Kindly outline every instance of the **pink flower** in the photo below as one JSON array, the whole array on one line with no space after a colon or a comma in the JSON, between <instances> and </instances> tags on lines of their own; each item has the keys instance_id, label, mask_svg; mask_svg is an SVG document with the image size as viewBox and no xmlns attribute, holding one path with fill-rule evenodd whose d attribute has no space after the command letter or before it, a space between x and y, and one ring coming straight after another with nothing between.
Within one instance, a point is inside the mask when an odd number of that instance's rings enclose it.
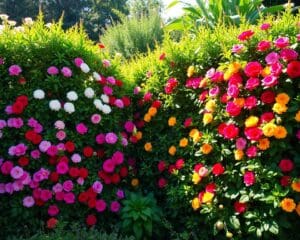
<instances>
[{"instance_id":1,"label":"pink flower","mask_svg":"<svg viewBox=\"0 0 300 240\"><path fill-rule=\"evenodd\" d=\"M76 125L76 129L79 134L83 135L87 133L88 131L88 130L87 126L83 123L80 123Z\"/></svg>"},{"instance_id":2,"label":"pink flower","mask_svg":"<svg viewBox=\"0 0 300 240\"><path fill-rule=\"evenodd\" d=\"M271 69L270 69L273 76L279 76L282 72L282 64L279 62L277 62L270 65Z\"/></svg>"},{"instance_id":3,"label":"pink flower","mask_svg":"<svg viewBox=\"0 0 300 240\"><path fill-rule=\"evenodd\" d=\"M22 119L20 118L12 118L8 119L7 123L8 127L18 128L16 129L18 129L22 127L23 125L24 124Z\"/></svg>"},{"instance_id":4,"label":"pink flower","mask_svg":"<svg viewBox=\"0 0 300 240\"><path fill-rule=\"evenodd\" d=\"M76 153L72 155L71 158L72 162L77 163L81 162L81 156L78 154Z\"/></svg>"},{"instance_id":5,"label":"pink flower","mask_svg":"<svg viewBox=\"0 0 300 240\"><path fill-rule=\"evenodd\" d=\"M246 171L244 174L243 179L244 177L244 183L246 186L250 186L254 184L255 182L255 173L251 171Z\"/></svg>"},{"instance_id":6,"label":"pink flower","mask_svg":"<svg viewBox=\"0 0 300 240\"><path fill-rule=\"evenodd\" d=\"M7 126L7 124L5 120L0 120L0 129L2 129Z\"/></svg>"},{"instance_id":7,"label":"pink flower","mask_svg":"<svg viewBox=\"0 0 300 240\"><path fill-rule=\"evenodd\" d=\"M11 169L10 174L12 178L17 179L21 178L24 172L22 168L18 166L16 166Z\"/></svg>"},{"instance_id":8,"label":"pink flower","mask_svg":"<svg viewBox=\"0 0 300 240\"><path fill-rule=\"evenodd\" d=\"M267 77L263 78L262 83L263 86L268 87L272 87L277 85L278 83L278 77L277 77L273 75L268 75L270 76L265 76Z\"/></svg>"},{"instance_id":9,"label":"pink flower","mask_svg":"<svg viewBox=\"0 0 300 240\"><path fill-rule=\"evenodd\" d=\"M42 191L41 189L40 198L41 200L45 202L46 202L52 198L52 193L51 191L47 189L43 189Z\"/></svg>"},{"instance_id":10,"label":"pink flower","mask_svg":"<svg viewBox=\"0 0 300 240\"><path fill-rule=\"evenodd\" d=\"M101 115L97 114L93 114L91 117L91 121L93 124L97 124L100 123L101 119Z\"/></svg>"},{"instance_id":11,"label":"pink flower","mask_svg":"<svg viewBox=\"0 0 300 240\"><path fill-rule=\"evenodd\" d=\"M152 93L150 92L146 92L143 97L143 100L146 102L148 102L152 100Z\"/></svg>"},{"instance_id":12,"label":"pink flower","mask_svg":"<svg viewBox=\"0 0 300 240\"><path fill-rule=\"evenodd\" d=\"M216 97L220 92L220 88L217 86L215 87L210 89L209 92L209 96L212 97Z\"/></svg>"},{"instance_id":13,"label":"pink flower","mask_svg":"<svg viewBox=\"0 0 300 240\"><path fill-rule=\"evenodd\" d=\"M65 196L64 192L60 191L62 192L56 192L55 194L55 198L57 201L61 201L64 200L64 194Z\"/></svg>"},{"instance_id":14,"label":"pink flower","mask_svg":"<svg viewBox=\"0 0 300 240\"><path fill-rule=\"evenodd\" d=\"M37 150L30 151L32 152L30 153L32 158L35 159L39 159L40 158L40 154L41 154L39 150L35 149Z\"/></svg>"},{"instance_id":15,"label":"pink flower","mask_svg":"<svg viewBox=\"0 0 300 240\"><path fill-rule=\"evenodd\" d=\"M39 148L41 152L47 152L47 150L51 147L51 143L48 141L43 141L39 144Z\"/></svg>"},{"instance_id":16,"label":"pink flower","mask_svg":"<svg viewBox=\"0 0 300 240\"><path fill-rule=\"evenodd\" d=\"M165 93L167 94L171 94L176 87L178 86L178 82L176 78L170 78L167 82L165 86Z\"/></svg>"},{"instance_id":17,"label":"pink flower","mask_svg":"<svg viewBox=\"0 0 300 240\"><path fill-rule=\"evenodd\" d=\"M115 133L111 132L109 134L108 132L105 136L105 139L106 143L110 144L114 144L118 141L118 137Z\"/></svg>"},{"instance_id":18,"label":"pink flower","mask_svg":"<svg viewBox=\"0 0 300 240\"><path fill-rule=\"evenodd\" d=\"M249 109L251 109L255 107L256 105L257 107L257 98L254 96L250 96L245 99L244 108Z\"/></svg>"},{"instance_id":19,"label":"pink flower","mask_svg":"<svg viewBox=\"0 0 300 240\"><path fill-rule=\"evenodd\" d=\"M105 59L102 61L103 67L107 68L111 66L111 64L109 60Z\"/></svg>"},{"instance_id":20,"label":"pink flower","mask_svg":"<svg viewBox=\"0 0 300 240\"><path fill-rule=\"evenodd\" d=\"M124 160L124 156L122 152L118 151L117 151L112 155L112 159L111 159L115 165L118 165L122 164Z\"/></svg>"},{"instance_id":21,"label":"pink flower","mask_svg":"<svg viewBox=\"0 0 300 240\"><path fill-rule=\"evenodd\" d=\"M48 209L48 214L53 217L54 216L56 216L59 212L59 207L58 209L57 205L53 204L54 205L50 205Z\"/></svg>"},{"instance_id":22,"label":"pink flower","mask_svg":"<svg viewBox=\"0 0 300 240\"><path fill-rule=\"evenodd\" d=\"M9 67L9 75L12 76L18 76L22 71L21 67L17 65L13 65Z\"/></svg>"},{"instance_id":23,"label":"pink flower","mask_svg":"<svg viewBox=\"0 0 300 240\"><path fill-rule=\"evenodd\" d=\"M6 106L5 111L8 115L13 113L12 106L10 105L8 106Z\"/></svg>"},{"instance_id":24,"label":"pink flower","mask_svg":"<svg viewBox=\"0 0 300 240\"><path fill-rule=\"evenodd\" d=\"M62 73L64 77L70 78L72 75L72 70L68 67L64 67L61 69L61 73Z\"/></svg>"},{"instance_id":25,"label":"pink flower","mask_svg":"<svg viewBox=\"0 0 300 240\"><path fill-rule=\"evenodd\" d=\"M94 192L100 194L102 192L103 188L103 186L101 182L99 181L95 181L92 186Z\"/></svg>"},{"instance_id":26,"label":"pink flower","mask_svg":"<svg viewBox=\"0 0 300 240\"><path fill-rule=\"evenodd\" d=\"M261 52L263 52L269 50L271 47L271 43L270 41L262 40L264 41L260 41L257 46L257 50Z\"/></svg>"},{"instance_id":27,"label":"pink flower","mask_svg":"<svg viewBox=\"0 0 300 240\"><path fill-rule=\"evenodd\" d=\"M298 129L296 135L297 139L300 140L300 129Z\"/></svg>"},{"instance_id":28,"label":"pink flower","mask_svg":"<svg viewBox=\"0 0 300 240\"><path fill-rule=\"evenodd\" d=\"M116 79L114 77L110 76L108 77L106 78L108 79L106 79L109 84L114 85L116 84Z\"/></svg>"},{"instance_id":29,"label":"pink flower","mask_svg":"<svg viewBox=\"0 0 300 240\"><path fill-rule=\"evenodd\" d=\"M279 61L280 57L279 54L275 52L272 52L268 54L265 58L266 63L270 65L275 63Z\"/></svg>"},{"instance_id":30,"label":"pink flower","mask_svg":"<svg viewBox=\"0 0 300 240\"><path fill-rule=\"evenodd\" d=\"M288 62L293 60L297 60L298 56L298 54L295 50L286 48L284 50L283 48L280 52L280 56L283 60Z\"/></svg>"},{"instance_id":31,"label":"pink flower","mask_svg":"<svg viewBox=\"0 0 300 240\"><path fill-rule=\"evenodd\" d=\"M255 33L251 30L249 30L242 32L238 37L239 40L241 41L245 41L250 39L254 34Z\"/></svg>"},{"instance_id":32,"label":"pink flower","mask_svg":"<svg viewBox=\"0 0 300 240\"><path fill-rule=\"evenodd\" d=\"M231 101L227 103L226 107L226 111L229 115L234 117L239 115L241 112L241 107L235 104L235 103Z\"/></svg>"},{"instance_id":33,"label":"pink flower","mask_svg":"<svg viewBox=\"0 0 300 240\"><path fill-rule=\"evenodd\" d=\"M74 193L70 192L66 193L64 193L63 199L67 204L71 204L75 203L75 197Z\"/></svg>"},{"instance_id":34,"label":"pink flower","mask_svg":"<svg viewBox=\"0 0 300 240\"><path fill-rule=\"evenodd\" d=\"M113 212L118 212L119 211L121 206L119 202L115 201L113 201L112 203L111 201L110 210Z\"/></svg>"},{"instance_id":35,"label":"pink flower","mask_svg":"<svg viewBox=\"0 0 300 240\"><path fill-rule=\"evenodd\" d=\"M5 185L5 189L6 193L11 194L9 195L13 194L14 190L13 188L13 184L12 183L8 183L6 184Z\"/></svg>"},{"instance_id":36,"label":"pink flower","mask_svg":"<svg viewBox=\"0 0 300 240\"><path fill-rule=\"evenodd\" d=\"M63 190L67 192L68 192L72 191L73 187L74 186L72 181L70 180L66 180L63 184Z\"/></svg>"},{"instance_id":37,"label":"pink flower","mask_svg":"<svg viewBox=\"0 0 300 240\"><path fill-rule=\"evenodd\" d=\"M65 162L59 162L56 167L56 169L57 173L62 175L67 173L69 169L68 164Z\"/></svg>"},{"instance_id":38,"label":"pink flower","mask_svg":"<svg viewBox=\"0 0 300 240\"><path fill-rule=\"evenodd\" d=\"M261 23L260 29L265 31L269 29L271 26L269 23L263 23L262 25Z\"/></svg>"},{"instance_id":39,"label":"pink flower","mask_svg":"<svg viewBox=\"0 0 300 240\"><path fill-rule=\"evenodd\" d=\"M28 208L32 207L35 203L34 198L31 196L27 196L23 198L23 206Z\"/></svg>"},{"instance_id":40,"label":"pink flower","mask_svg":"<svg viewBox=\"0 0 300 240\"><path fill-rule=\"evenodd\" d=\"M53 192L57 193L58 192L62 192L63 190L63 186L59 183L55 184L52 188Z\"/></svg>"},{"instance_id":41,"label":"pink flower","mask_svg":"<svg viewBox=\"0 0 300 240\"><path fill-rule=\"evenodd\" d=\"M257 147L255 146L249 146L251 147L247 148L246 153L246 155L250 158L256 157L257 153Z\"/></svg>"},{"instance_id":42,"label":"pink flower","mask_svg":"<svg viewBox=\"0 0 300 240\"><path fill-rule=\"evenodd\" d=\"M238 54L242 52L244 48L244 45L242 44L236 44L232 47L231 51L234 53L237 53Z\"/></svg>"},{"instance_id":43,"label":"pink flower","mask_svg":"<svg viewBox=\"0 0 300 240\"><path fill-rule=\"evenodd\" d=\"M104 86L103 89L103 93L107 95L112 95L113 93L113 89L112 88L108 86Z\"/></svg>"},{"instance_id":44,"label":"pink flower","mask_svg":"<svg viewBox=\"0 0 300 240\"><path fill-rule=\"evenodd\" d=\"M125 126L124 124L124 128L125 128L127 132L132 133L134 131L135 127L134 123L131 121L126 121Z\"/></svg>"},{"instance_id":45,"label":"pink flower","mask_svg":"<svg viewBox=\"0 0 300 240\"><path fill-rule=\"evenodd\" d=\"M105 211L106 207L106 202L104 200L100 199L96 201L96 206L95 207L98 212L101 212Z\"/></svg>"},{"instance_id":46,"label":"pink flower","mask_svg":"<svg viewBox=\"0 0 300 240\"><path fill-rule=\"evenodd\" d=\"M227 95L234 98L237 98L239 94L239 89L237 85L233 84L231 84L230 86L229 84L227 91Z\"/></svg>"},{"instance_id":47,"label":"pink flower","mask_svg":"<svg viewBox=\"0 0 300 240\"><path fill-rule=\"evenodd\" d=\"M245 88L246 89L251 91L253 90L260 85L260 80L257 78L249 78L246 83Z\"/></svg>"},{"instance_id":48,"label":"pink flower","mask_svg":"<svg viewBox=\"0 0 300 240\"><path fill-rule=\"evenodd\" d=\"M63 130L65 127L65 123L63 121L59 120L57 120L54 124L55 128L61 130Z\"/></svg>"},{"instance_id":49,"label":"pink flower","mask_svg":"<svg viewBox=\"0 0 300 240\"><path fill-rule=\"evenodd\" d=\"M47 69L47 73L50 75L57 75L59 73L59 69L57 67L53 66L52 66Z\"/></svg>"},{"instance_id":50,"label":"pink flower","mask_svg":"<svg viewBox=\"0 0 300 240\"><path fill-rule=\"evenodd\" d=\"M78 57L74 59L74 62L77 68L78 67L79 68L82 63L84 63L83 59L79 57Z\"/></svg>"},{"instance_id":51,"label":"pink flower","mask_svg":"<svg viewBox=\"0 0 300 240\"><path fill-rule=\"evenodd\" d=\"M23 190L24 186L22 183L23 182L19 180L14 182L13 183L13 187L14 191L17 191L15 192Z\"/></svg>"},{"instance_id":52,"label":"pink flower","mask_svg":"<svg viewBox=\"0 0 300 240\"><path fill-rule=\"evenodd\" d=\"M113 172L115 168L115 163L110 159L108 159L104 161L103 166L104 171L108 173L112 173Z\"/></svg>"},{"instance_id":53,"label":"pink flower","mask_svg":"<svg viewBox=\"0 0 300 240\"><path fill-rule=\"evenodd\" d=\"M114 105L119 108L124 108L124 104L122 100L121 99L117 99L114 101Z\"/></svg>"},{"instance_id":54,"label":"pink flower","mask_svg":"<svg viewBox=\"0 0 300 240\"><path fill-rule=\"evenodd\" d=\"M11 171L14 165L13 164L11 161L5 161L1 166L1 171L3 175L7 175L10 174Z\"/></svg>"},{"instance_id":55,"label":"pink flower","mask_svg":"<svg viewBox=\"0 0 300 240\"><path fill-rule=\"evenodd\" d=\"M21 143L15 146L11 146L8 151L9 155L14 156L20 156L25 155L27 150L27 146L25 144Z\"/></svg>"},{"instance_id":56,"label":"pink flower","mask_svg":"<svg viewBox=\"0 0 300 240\"><path fill-rule=\"evenodd\" d=\"M240 150L246 149L245 148L247 144L247 143L246 139L240 137L240 139L239 137L236 141L236 148Z\"/></svg>"},{"instance_id":57,"label":"pink flower","mask_svg":"<svg viewBox=\"0 0 300 240\"><path fill-rule=\"evenodd\" d=\"M133 93L136 95L140 93L139 92L141 91L141 88L138 86L137 85L134 89Z\"/></svg>"},{"instance_id":58,"label":"pink flower","mask_svg":"<svg viewBox=\"0 0 300 240\"><path fill-rule=\"evenodd\" d=\"M56 156L58 154L58 150L56 146L55 145L51 145L47 150L47 154L52 157Z\"/></svg>"},{"instance_id":59,"label":"pink flower","mask_svg":"<svg viewBox=\"0 0 300 240\"><path fill-rule=\"evenodd\" d=\"M287 37L278 37L280 38L276 39L274 43L277 48L281 48L281 49L286 47L289 46L289 38Z\"/></svg>"},{"instance_id":60,"label":"pink flower","mask_svg":"<svg viewBox=\"0 0 300 240\"><path fill-rule=\"evenodd\" d=\"M103 133L99 134L96 136L96 140L97 144L101 144L105 143L105 134L101 134Z\"/></svg>"},{"instance_id":61,"label":"pink flower","mask_svg":"<svg viewBox=\"0 0 300 240\"><path fill-rule=\"evenodd\" d=\"M116 194L119 199L123 199L125 196L124 191L120 189L118 189Z\"/></svg>"},{"instance_id":62,"label":"pink flower","mask_svg":"<svg viewBox=\"0 0 300 240\"><path fill-rule=\"evenodd\" d=\"M56 138L61 141L66 138L66 133L62 130L58 131L56 134Z\"/></svg>"}]
</instances>

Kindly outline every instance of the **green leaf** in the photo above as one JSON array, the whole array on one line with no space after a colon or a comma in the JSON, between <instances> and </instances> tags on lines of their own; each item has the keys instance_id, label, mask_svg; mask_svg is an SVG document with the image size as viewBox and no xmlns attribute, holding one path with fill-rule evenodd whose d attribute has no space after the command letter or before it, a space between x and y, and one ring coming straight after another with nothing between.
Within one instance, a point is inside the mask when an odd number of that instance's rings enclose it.
<instances>
[{"instance_id":1,"label":"green leaf","mask_svg":"<svg viewBox=\"0 0 300 240\"><path fill-rule=\"evenodd\" d=\"M243 203L249 202L249 200L250 200L248 195L243 195L241 196L239 201Z\"/></svg>"},{"instance_id":2,"label":"green leaf","mask_svg":"<svg viewBox=\"0 0 300 240\"><path fill-rule=\"evenodd\" d=\"M136 238L139 239L143 238L142 237L142 229L140 224L134 224L133 226L133 230Z\"/></svg>"},{"instance_id":3,"label":"green leaf","mask_svg":"<svg viewBox=\"0 0 300 240\"><path fill-rule=\"evenodd\" d=\"M152 234L152 229L153 229L152 225L152 221L148 221L144 226L147 233L147 235L151 236Z\"/></svg>"},{"instance_id":4,"label":"green leaf","mask_svg":"<svg viewBox=\"0 0 300 240\"><path fill-rule=\"evenodd\" d=\"M279 228L278 224L274 221L272 221L271 226L269 229L270 232L276 235L279 233Z\"/></svg>"},{"instance_id":5,"label":"green leaf","mask_svg":"<svg viewBox=\"0 0 300 240\"><path fill-rule=\"evenodd\" d=\"M238 218L236 217L238 216L231 216L229 220L230 220L230 223L234 229L239 229L240 227L240 222Z\"/></svg>"},{"instance_id":6,"label":"green leaf","mask_svg":"<svg viewBox=\"0 0 300 240\"><path fill-rule=\"evenodd\" d=\"M181 2L179 0L175 0L171 2L166 8L167 10L179 4Z\"/></svg>"}]
</instances>

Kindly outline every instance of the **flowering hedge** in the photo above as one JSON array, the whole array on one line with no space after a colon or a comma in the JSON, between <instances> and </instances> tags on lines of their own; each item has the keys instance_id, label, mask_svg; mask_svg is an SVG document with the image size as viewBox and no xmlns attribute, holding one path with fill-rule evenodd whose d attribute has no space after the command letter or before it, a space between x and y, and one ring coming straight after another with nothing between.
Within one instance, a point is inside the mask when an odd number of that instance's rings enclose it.
<instances>
[{"instance_id":1,"label":"flowering hedge","mask_svg":"<svg viewBox=\"0 0 300 240\"><path fill-rule=\"evenodd\" d=\"M207 236L215 235L219 239L233 237L237 239L272 238L276 235L281 239L285 239L296 234L299 226L300 206L300 188L299 169L300 165L299 144L300 101L299 90L300 69L299 52L299 16L292 16L287 13L277 20L269 18L257 26L244 26L235 29L218 27L209 35L199 35L192 40L183 39L180 43L169 43L166 51L158 57L154 65L145 64L144 78L148 81L141 84L147 90L151 91L161 99L162 106L157 113L151 115L151 106L146 103L143 118L146 123L141 144L145 152L141 153L140 172L142 180L147 188L158 188L162 190L157 195L164 204L167 217L174 225L176 230L189 231L196 235ZM191 54L196 46L200 51L213 51L204 47L205 40L221 50L208 58L213 64L209 66L206 61L191 55L192 61L180 59L181 45L187 43L185 55ZM223 38L215 43L214 38L223 34ZM197 39L202 45L196 45ZM157 76L161 84L157 84Z\"/></svg>"},{"instance_id":2,"label":"flowering hedge","mask_svg":"<svg viewBox=\"0 0 300 240\"><path fill-rule=\"evenodd\" d=\"M0 35L0 70L1 74L0 129L0 208L1 214L0 225L2 229L0 236L9 236L9 234L34 233L41 226L53 230L59 221L72 221L77 219L82 224L92 226L99 222L103 229L110 229L116 221L121 206L120 202L124 197L124 187L133 167L134 161L127 156L126 149L135 127L131 119L131 99L123 93L121 80L114 66L105 56L98 47L91 44L83 33L74 28L65 34L58 24L45 27L42 21L28 23L21 27L14 28L4 21L4 29ZM104 219L108 218L112 219L106 223Z\"/></svg>"}]
</instances>

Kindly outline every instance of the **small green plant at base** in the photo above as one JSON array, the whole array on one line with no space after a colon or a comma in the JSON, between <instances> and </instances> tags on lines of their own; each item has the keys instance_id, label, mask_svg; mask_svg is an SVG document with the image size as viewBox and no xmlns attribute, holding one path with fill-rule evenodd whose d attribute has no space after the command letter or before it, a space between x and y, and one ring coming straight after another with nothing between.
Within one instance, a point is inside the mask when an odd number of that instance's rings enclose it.
<instances>
[{"instance_id":1,"label":"small green plant at base","mask_svg":"<svg viewBox=\"0 0 300 240\"><path fill-rule=\"evenodd\" d=\"M123 230L128 233L133 233L137 239L142 239L146 237L151 237L153 234L154 228L153 230L153 225L159 223L161 218L161 211L157 205L157 203L152 193L151 193L146 196L144 196L138 193L130 193L127 199L123 201L124 207L121 211L121 217L123 222L122 225Z\"/></svg>"}]
</instances>

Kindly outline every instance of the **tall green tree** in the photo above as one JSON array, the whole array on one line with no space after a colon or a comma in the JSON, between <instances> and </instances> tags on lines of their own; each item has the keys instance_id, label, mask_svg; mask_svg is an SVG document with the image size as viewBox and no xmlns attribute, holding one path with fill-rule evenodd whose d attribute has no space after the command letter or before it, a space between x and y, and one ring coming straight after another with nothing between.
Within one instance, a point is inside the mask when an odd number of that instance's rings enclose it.
<instances>
[{"instance_id":1,"label":"tall green tree","mask_svg":"<svg viewBox=\"0 0 300 240\"><path fill-rule=\"evenodd\" d=\"M152 11L156 11L157 13L161 13L163 6L163 4L161 0L129 0L128 2L129 12L132 17L136 17L139 18L142 16L149 16L151 12Z\"/></svg>"}]
</instances>

